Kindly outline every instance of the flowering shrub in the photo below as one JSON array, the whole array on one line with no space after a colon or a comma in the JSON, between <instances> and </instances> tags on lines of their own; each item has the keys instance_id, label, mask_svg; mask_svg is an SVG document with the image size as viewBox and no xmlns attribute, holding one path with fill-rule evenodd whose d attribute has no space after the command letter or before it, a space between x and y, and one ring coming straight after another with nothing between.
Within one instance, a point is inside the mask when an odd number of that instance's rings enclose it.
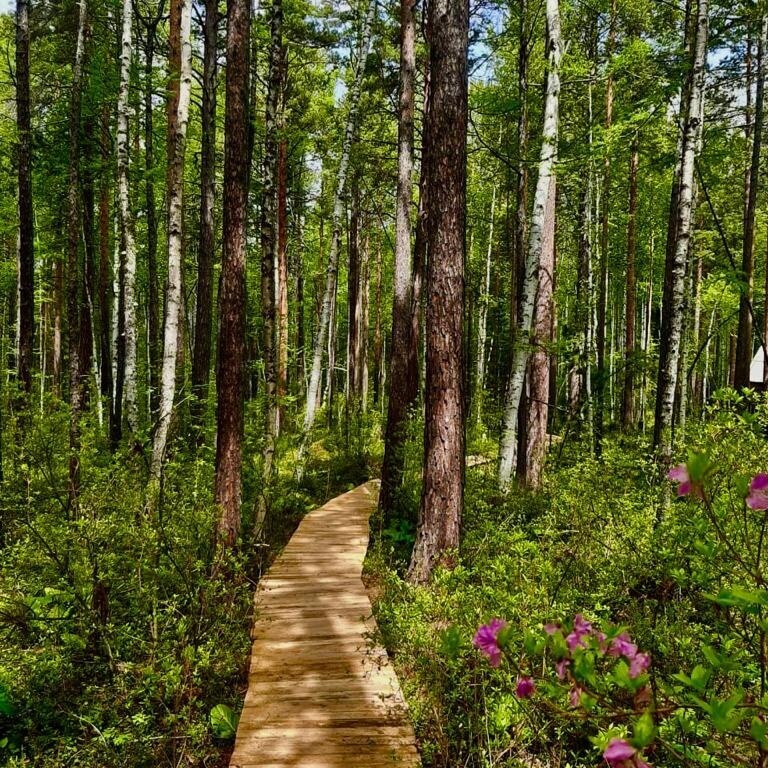
<instances>
[{"instance_id":1,"label":"flowering shrub","mask_svg":"<svg viewBox=\"0 0 768 768\"><path fill-rule=\"evenodd\" d=\"M768 654L768 582L763 575L762 558L763 540L768 524L768 473L719 484L709 458L703 454L691 454L687 462L671 469L667 478L677 485L678 496L698 505L711 525L715 540L734 560L746 582L723 589L707 598L731 617L737 614L739 631L757 635L756 659L737 659L706 644L700 649L707 663L697 665L687 674L680 672L666 679L651 679L651 654L640 650L624 627L600 626L579 613L564 624L548 623L539 629L525 633L521 644L504 620L497 618L478 628L472 643L497 668L505 658L515 676L514 693L518 699L531 701L557 718L583 721L595 729L591 739L608 768L650 768L649 755L666 753L679 765L768 765L768 702L766 658ZM736 549L734 538L724 520L741 514L748 539L740 549ZM760 512L759 517L750 521L748 515Z\"/></svg>"}]
</instances>

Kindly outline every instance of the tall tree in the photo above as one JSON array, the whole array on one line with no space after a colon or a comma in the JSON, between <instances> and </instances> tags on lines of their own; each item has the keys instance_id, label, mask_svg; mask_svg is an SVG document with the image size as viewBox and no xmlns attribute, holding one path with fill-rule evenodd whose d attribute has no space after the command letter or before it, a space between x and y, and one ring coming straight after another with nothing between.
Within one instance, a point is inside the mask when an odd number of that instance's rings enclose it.
<instances>
[{"instance_id":1,"label":"tall tree","mask_svg":"<svg viewBox=\"0 0 768 768\"><path fill-rule=\"evenodd\" d=\"M115 384L115 396L113 425L111 430L113 442L118 439L121 431L122 397L124 392L127 419L130 430L134 435L138 428L137 380L136 370L137 348L136 304L135 288L136 278L136 250L134 220L130 199L129 174L129 125L130 109L129 96L132 50L132 0L123 0L123 17L120 62L120 80L117 109L117 130L116 137L118 192L121 230L121 254L119 276L120 290L119 311L122 315L119 324L117 380Z\"/></svg>"},{"instance_id":2,"label":"tall tree","mask_svg":"<svg viewBox=\"0 0 768 768\"><path fill-rule=\"evenodd\" d=\"M654 426L654 447L659 450L661 462L667 462L671 456L673 436L672 431L682 333L685 296L685 278L689 255L695 202L694 187L695 165L703 123L703 112L707 49L709 29L709 0L699 0L695 26L690 84L685 90L686 101L681 105L683 117L681 130L678 193L672 198L676 205L669 213L675 219L673 245L669 252L665 272L661 337L666 342L661 345L657 383L656 411Z\"/></svg>"},{"instance_id":3,"label":"tall tree","mask_svg":"<svg viewBox=\"0 0 768 768\"><path fill-rule=\"evenodd\" d=\"M176 366L179 349L179 328L182 298L183 202L183 177L191 86L191 0L183 0L179 17L180 65L180 77L177 102L178 108L175 117L169 116L168 130L176 132L172 143L173 153L169 158L168 189L168 269L161 377L161 387L158 419L155 431L150 469L153 479L159 479L165 455L176 390Z\"/></svg>"},{"instance_id":4,"label":"tall tree","mask_svg":"<svg viewBox=\"0 0 768 768\"><path fill-rule=\"evenodd\" d=\"M218 0L205 0L203 88L202 97L200 181L201 189L195 325L195 332L191 381L194 396L192 412L199 426L204 416L210 373L212 332L213 276L215 256L215 209L217 54L218 30Z\"/></svg>"},{"instance_id":5,"label":"tall tree","mask_svg":"<svg viewBox=\"0 0 768 768\"><path fill-rule=\"evenodd\" d=\"M341 236L341 229L344 217L344 200L351 152L357 128L363 79L370 46L373 20L376 12L377 0L369 0L358 42L356 63L352 86L347 96L348 108L341 154L336 183L331 224L331 242L320 316L313 346L312 366L308 388L298 471L301 475L303 459L309 434L314 424L322 375L322 363L331 325L333 305L335 301L338 275L338 264Z\"/></svg>"},{"instance_id":6,"label":"tall tree","mask_svg":"<svg viewBox=\"0 0 768 768\"><path fill-rule=\"evenodd\" d=\"M70 421L69 494L70 502L74 502L79 486L80 415L83 409L88 370L83 370L84 364L81 353L81 291L83 276L79 257L81 236L80 199L80 126L87 11L87 0L78 0L78 20L76 28L75 51L72 71L68 123L69 145L67 199L67 296L70 408Z\"/></svg>"},{"instance_id":7,"label":"tall tree","mask_svg":"<svg viewBox=\"0 0 768 768\"><path fill-rule=\"evenodd\" d=\"M745 387L750 385L750 370L753 348L753 298L755 234L764 116L764 95L766 72L766 47L768 35L768 15L764 12L761 14L757 56L757 79L751 147L751 155L745 212L741 270L744 283L740 297L736 357L735 382L736 387Z\"/></svg>"},{"instance_id":8,"label":"tall tree","mask_svg":"<svg viewBox=\"0 0 768 768\"><path fill-rule=\"evenodd\" d=\"M219 507L218 536L223 545L232 546L238 537L240 526L243 411L245 364L245 288L246 232L248 205L248 124L250 0L228 0L227 9L225 136L223 203L223 249L219 304L218 362L217 371L217 429L215 476L215 502Z\"/></svg>"},{"instance_id":9,"label":"tall tree","mask_svg":"<svg viewBox=\"0 0 768 768\"><path fill-rule=\"evenodd\" d=\"M266 425L262 461L262 490L259 501L257 525L261 526L266 510L266 494L272 476L274 455L280 428L277 393L278 339L277 327L276 282L279 243L277 195L279 138L277 134L279 101L282 88L282 58L283 44L282 35L283 13L282 0L273 0L270 17L271 40L269 54L269 70L265 111L265 131L263 189L261 212L261 285L262 347L265 381L265 409Z\"/></svg>"},{"instance_id":10,"label":"tall tree","mask_svg":"<svg viewBox=\"0 0 768 768\"><path fill-rule=\"evenodd\" d=\"M517 432L518 415L529 354L529 345L533 321L539 269L544 241L547 207L557 157L558 143L560 81L559 70L561 54L559 9L558 0L546 0L548 70L539 172L533 205L528 250L525 263L523 299L517 333L517 343L514 353L504 406L503 427L500 449L499 482L502 488L507 488L511 479L512 470L516 466Z\"/></svg>"},{"instance_id":11,"label":"tall tree","mask_svg":"<svg viewBox=\"0 0 768 768\"><path fill-rule=\"evenodd\" d=\"M423 483L416 540L408 576L413 582L426 582L447 551L458 547L464 483L464 359L463 336L466 191L467 86L467 63L469 12L469 1L430 0L428 8L428 35L430 62L430 101L425 123L425 141L431 146L428 172L429 204L428 219L429 257L427 266L425 430Z\"/></svg>"},{"instance_id":12,"label":"tall tree","mask_svg":"<svg viewBox=\"0 0 768 768\"><path fill-rule=\"evenodd\" d=\"M635 393L634 378L635 356L635 330L637 307L636 264L637 240L637 215L639 151L637 134L631 144L629 171L629 200L627 234L626 292L625 297L625 334L624 379L621 415L622 430L629 431L634 425L634 403Z\"/></svg>"},{"instance_id":13,"label":"tall tree","mask_svg":"<svg viewBox=\"0 0 768 768\"><path fill-rule=\"evenodd\" d=\"M18 340L19 353L17 359L19 382L24 392L29 396L32 386L32 370L35 322L34 313L34 221L32 191L32 159L29 54L30 50L30 30L29 26L30 0L17 0L16 25L16 99L17 139L19 236L18 245L18 275L19 317Z\"/></svg>"},{"instance_id":14,"label":"tall tree","mask_svg":"<svg viewBox=\"0 0 768 768\"><path fill-rule=\"evenodd\" d=\"M495 211L496 207L496 186L493 185L489 227L484 273L478 316L478 324L476 358L475 392L472 399L473 409L473 423L476 427L482 422L483 401L485 386L487 326L490 297L491 269L493 246Z\"/></svg>"},{"instance_id":15,"label":"tall tree","mask_svg":"<svg viewBox=\"0 0 768 768\"><path fill-rule=\"evenodd\" d=\"M418 375L409 364L411 344L411 305L413 294L413 276L411 242L411 216L414 139L415 53L415 35L416 31L415 12L416 0L400 0L400 57L398 131L398 173L396 197L395 251L393 285L392 326L387 416L379 507L386 519L393 512L394 498L401 482L403 462L402 452L407 411L412 404L409 389L409 376ZM376 289L380 291L381 282L380 275Z\"/></svg>"}]
</instances>

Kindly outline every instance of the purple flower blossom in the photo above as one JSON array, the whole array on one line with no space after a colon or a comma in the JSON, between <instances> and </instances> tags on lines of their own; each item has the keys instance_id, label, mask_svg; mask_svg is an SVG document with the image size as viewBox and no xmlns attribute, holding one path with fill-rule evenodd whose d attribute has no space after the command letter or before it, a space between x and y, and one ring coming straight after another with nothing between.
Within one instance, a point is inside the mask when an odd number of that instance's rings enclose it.
<instances>
[{"instance_id":1,"label":"purple flower blossom","mask_svg":"<svg viewBox=\"0 0 768 768\"><path fill-rule=\"evenodd\" d=\"M635 764L635 759L636 751L626 740L618 738L612 738L603 753L603 757L611 768L628 768Z\"/></svg>"},{"instance_id":2,"label":"purple flower blossom","mask_svg":"<svg viewBox=\"0 0 768 768\"><path fill-rule=\"evenodd\" d=\"M479 627L472 641L474 646L483 653L488 656L490 665L497 668L501 664L502 651L498 643L498 634L503 628L507 626L506 622L497 618L492 620L487 624Z\"/></svg>"},{"instance_id":3,"label":"purple flower blossom","mask_svg":"<svg viewBox=\"0 0 768 768\"><path fill-rule=\"evenodd\" d=\"M749 487L749 493L746 500L747 506L754 510L768 510L768 474L763 473L759 473L752 480Z\"/></svg>"},{"instance_id":4,"label":"purple flower blossom","mask_svg":"<svg viewBox=\"0 0 768 768\"><path fill-rule=\"evenodd\" d=\"M672 482L678 483L678 496L681 497L689 494L695 489L689 475L688 470L685 464L681 464L669 470L668 477Z\"/></svg>"},{"instance_id":5,"label":"purple flower blossom","mask_svg":"<svg viewBox=\"0 0 768 768\"><path fill-rule=\"evenodd\" d=\"M551 636L555 634L560 630L560 626L556 624L552 623L548 623L544 625L544 630L547 635Z\"/></svg>"},{"instance_id":6,"label":"purple flower blossom","mask_svg":"<svg viewBox=\"0 0 768 768\"><path fill-rule=\"evenodd\" d=\"M567 670L571 663L569 659L565 658L557 662L555 666L557 676L560 681L564 680L566 676Z\"/></svg>"},{"instance_id":7,"label":"purple flower blossom","mask_svg":"<svg viewBox=\"0 0 768 768\"><path fill-rule=\"evenodd\" d=\"M623 656L631 660L637 655L638 650L636 645L631 640L630 636L626 633L622 633L612 640L608 653L612 656L616 657Z\"/></svg>"},{"instance_id":8,"label":"purple flower blossom","mask_svg":"<svg viewBox=\"0 0 768 768\"><path fill-rule=\"evenodd\" d=\"M572 708L576 708L580 706L581 702L581 698L583 691L582 687L577 686L573 686L570 690L569 695L569 703Z\"/></svg>"},{"instance_id":9,"label":"purple flower blossom","mask_svg":"<svg viewBox=\"0 0 768 768\"><path fill-rule=\"evenodd\" d=\"M578 648L586 647L586 642L585 638L592 632L592 625L589 621L585 620L581 614L577 614L574 619L573 630L566 638L566 642L571 653Z\"/></svg>"},{"instance_id":10,"label":"purple flower blossom","mask_svg":"<svg viewBox=\"0 0 768 768\"><path fill-rule=\"evenodd\" d=\"M533 680L530 677L525 676L521 677L518 677L515 691L517 696L522 699L529 698L535 691L536 686Z\"/></svg>"},{"instance_id":11,"label":"purple flower blossom","mask_svg":"<svg viewBox=\"0 0 768 768\"><path fill-rule=\"evenodd\" d=\"M636 678L645 672L646 672L650 665L650 656L646 653L637 653L634 657L630 659L630 664L629 675L632 679Z\"/></svg>"}]
</instances>

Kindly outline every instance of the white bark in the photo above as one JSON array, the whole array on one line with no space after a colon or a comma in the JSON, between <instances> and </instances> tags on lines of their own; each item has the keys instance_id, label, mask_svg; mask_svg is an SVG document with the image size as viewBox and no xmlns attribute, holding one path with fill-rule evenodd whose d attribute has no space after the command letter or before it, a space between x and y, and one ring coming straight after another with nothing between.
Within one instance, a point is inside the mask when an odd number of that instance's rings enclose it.
<instances>
[{"instance_id":1,"label":"white bark","mask_svg":"<svg viewBox=\"0 0 768 768\"><path fill-rule=\"evenodd\" d=\"M191 0L183 0L180 23L181 62L177 119L177 132L174 144L175 154L172 160L172 182L169 191L168 274L159 414L155 433L150 471L153 478L158 480L161 474L174 402L181 302L181 277L183 242L183 176L191 87Z\"/></svg>"},{"instance_id":2,"label":"white bark","mask_svg":"<svg viewBox=\"0 0 768 768\"><path fill-rule=\"evenodd\" d=\"M513 468L516 464L517 422L526 369L530 353L530 339L538 279L539 266L542 250L547 203L557 157L558 144L560 79L559 72L561 52L559 5L558 0L546 0L548 68L542 140L537 183L534 200L525 270L521 318L517 336L520 343L514 353L504 407L502 434L500 446L499 483L503 489L509 485Z\"/></svg>"},{"instance_id":3,"label":"white bark","mask_svg":"<svg viewBox=\"0 0 768 768\"><path fill-rule=\"evenodd\" d=\"M307 396L307 401L303 429L304 434L299 455L299 466L303 458L306 439L314 424L322 373L323 354L328 336L332 304L335 293L338 273L338 262L342 223L344 219L344 199L351 151L358 121L359 107L363 76L370 48L372 25L376 10L377 0L370 0L363 24L358 47L356 67L353 84L348 97L349 104L333 206L331 243L320 320L313 348L313 359Z\"/></svg>"},{"instance_id":4,"label":"white bark","mask_svg":"<svg viewBox=\"0 0 768 768\"><path fill-rule=\"evenodd\" d=\"M474 406L474 424L479 425L482 419L482 410L486 361L487 322L488 308L490 297L491 262L494 232L494 222L496 202L496 186L493 186L489 229L486 255L484 280L479 309L476 369L476 376Z\"/></svg>"},{"instance_id":5,"label":"white bark","mask_svg":"<svg viewBox=\"0 0 768 768\"><path fill-rule=\"evenodd\" d=\"M672 300L669 309L669 352L663 390L656 395L660 398L660 421L659 430L661 455L666 458L672 454L672 428L681 346L685 297L685 277L690 247L695 201L694 186L696 157L699 150L703 123L703 112L709 20L708 15L708 0L699 0L694 49L693 71L689 101L683 131L680 164L680 181L678 205L675 213L677 220L674 261L671 274Z\"/></svg>"},{"instance_id":6,"label":"white bark","mask_svg":"<svg viewBox=\"0 0 768 768\"><path fill-rule=\"evenodd\" d=\"M130 207L129 186L129 121L130 113L129 92L132 49L132 0L123 0L123 19L120 64L120 80L117 109L117 126L116 143L118 186L118 195L124 252L124 274L123 279L124 313L123 321L125 338L124 395L126 417L130 432L135 433L138 427L137 378L137 338L135 285L136 281L136 251L134 221ZM120 274L117 268L115 275Z\"/></svg>"}]
</instances>

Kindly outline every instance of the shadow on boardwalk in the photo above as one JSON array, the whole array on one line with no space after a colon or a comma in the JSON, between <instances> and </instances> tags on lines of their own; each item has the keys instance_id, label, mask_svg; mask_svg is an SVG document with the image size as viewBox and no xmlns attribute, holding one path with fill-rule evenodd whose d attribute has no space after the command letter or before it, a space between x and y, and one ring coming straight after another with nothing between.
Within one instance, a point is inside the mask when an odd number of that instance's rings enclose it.
<instances>
[{"instance_id":1,"label":"shadow on boardwalk","mask_svg":"<svg viewBox=\"0 0 768 768\"><path fill-rule=\"evenodd\" d=\"M375 628L371 605L360 577L368 543L368 521L376 503L377 484L370 482L336 498L308 514L258 587L249 683L229 768L321 768L402 766L412 768L420 766L413 730L396 676L385 651L370 640Z\"/></svg>"}]
</instances>

